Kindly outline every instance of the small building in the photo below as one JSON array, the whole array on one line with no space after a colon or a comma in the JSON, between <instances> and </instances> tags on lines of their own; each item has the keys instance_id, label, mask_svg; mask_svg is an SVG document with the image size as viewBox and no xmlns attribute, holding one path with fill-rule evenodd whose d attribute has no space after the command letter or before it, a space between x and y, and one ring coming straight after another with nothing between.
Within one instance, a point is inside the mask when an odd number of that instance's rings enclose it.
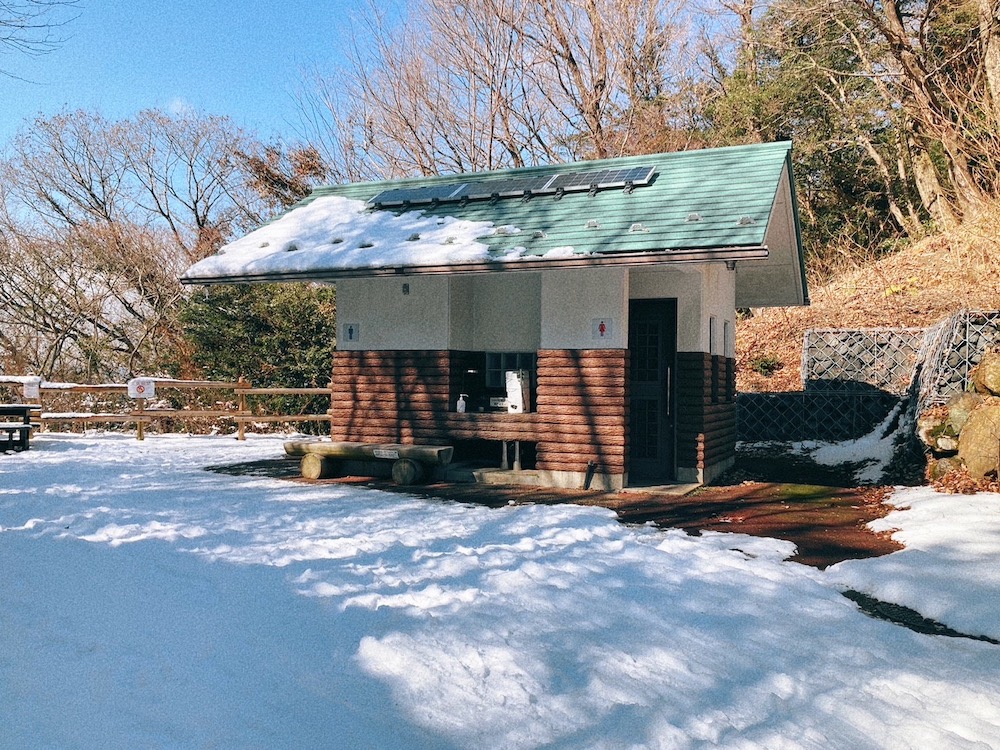
<instances>
[{"instance_id":1,"label":"small building","mask_svg":"<svg viewBox=\"0 0 1000 750\"><path fill-rule=\"evenodd\" d=\"M789 143L780 142L480 173L323 187L278 218L186 270L184 284L288 281L337 284L338 334L332 381L339 398L331 413L332 437L337 440L456 445L456 457L484 450L501 462L516 443L523 477L550 486L618 487L676 482L708 482L733 464L735 456L735 329L737 308L808 304Z\"/></svg>"}]
</instances>

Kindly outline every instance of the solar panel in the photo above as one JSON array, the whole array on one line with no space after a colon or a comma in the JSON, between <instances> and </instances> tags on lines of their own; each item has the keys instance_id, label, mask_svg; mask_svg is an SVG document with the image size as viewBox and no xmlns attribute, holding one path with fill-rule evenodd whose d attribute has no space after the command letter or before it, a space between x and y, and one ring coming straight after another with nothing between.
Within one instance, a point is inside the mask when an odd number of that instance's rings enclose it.
<instances>
[{"instance_id":1,"label":"solar panel","mask_svg":"<svg viewBox=\"0 0 1000 750\"><path fill-rule=\"evenodd\" d=\"M647 185L651 182L654 172L654 167L635 167L626 169L609 169L530 177L514 177L506 179L471 181L457 185L434 186L392 189L381 192L369 201L368 205L380 208L397 206L521 197L532 195L559 194L566 192L621 188L628 190L634 187Z\"/></svg>"},{"instance_id":2,"label":"solar panel","mask_svg":"<svg viewBox=\"0 0 1000 750\"><path fill-rule=\"evenodd\" d=\"M407 204L428 204L436 201L447 202L459 199L454 196L467 187L467 183L456 185L432 186L413 188L402 188L386 190L380 193L368 201L369 205L381 207L401 206Z\"/></svg>"},{"instance_id":3,"label":"solar panel","mask_svg":"<svg viewBox=\"0 0 1000 750\"><path fill-rule=\"evenodd\" d=\"M485 199L496 197L521 197L528 193L539 194L546 191L546 187L554 178L550 175L542 177L513 178L504 180L492 180L469 183L468 187L463 191L462 196L470 200Z\"/></svg>"},{"instance_id":4,"label":"solar panel","mask_svg":"<svg viewBox=\"0 0 1000 750\"><path fill-rule=\"evenodd\" d=\"M617 187L640 186L648 185L651 180L654 172L654 167L636 167L627 169L609 169L586 172L569 173L557 176L552 186L554 190L561 190L567 192L589 190L593 188L606 189Z\"/></svg>"}]
</instances>

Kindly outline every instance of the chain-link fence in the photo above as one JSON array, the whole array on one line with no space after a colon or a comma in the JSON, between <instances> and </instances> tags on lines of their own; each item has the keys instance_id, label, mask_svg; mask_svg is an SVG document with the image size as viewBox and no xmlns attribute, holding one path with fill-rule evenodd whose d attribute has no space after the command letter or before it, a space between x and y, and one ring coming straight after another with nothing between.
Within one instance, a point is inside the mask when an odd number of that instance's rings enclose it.
<instances>
[{"instance_id":1,"label":"chain-link fence","mask_svg":"<svg viewBox=\"0 0 1000 750\"><path fill-rule=\"evenodd\" d=\"M748 442L817 440L836 441L855 439L870 432L883 421L904 398L894 394L874 389L866 392L822 391L810 391L779 393L740 393L737 397L737 432L739 440Z\"/></svg>"}]
</instances>

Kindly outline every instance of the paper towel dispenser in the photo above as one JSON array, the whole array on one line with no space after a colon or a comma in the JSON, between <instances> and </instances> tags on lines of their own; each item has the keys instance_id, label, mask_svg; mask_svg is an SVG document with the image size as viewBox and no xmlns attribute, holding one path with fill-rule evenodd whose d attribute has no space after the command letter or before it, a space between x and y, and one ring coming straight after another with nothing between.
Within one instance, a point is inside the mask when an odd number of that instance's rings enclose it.
<instances>
[{"instance_id":1,"label":"paper towel dispenser","mask_svg":"<svg viewBox=\"0 0 1000 750\"><path fill-rule=\"evenodd\" d=\"M507 409L508 413L525 413L530 411L530 374L528 370L512 370L505 372Z\"/></svg>"}]
</instances>

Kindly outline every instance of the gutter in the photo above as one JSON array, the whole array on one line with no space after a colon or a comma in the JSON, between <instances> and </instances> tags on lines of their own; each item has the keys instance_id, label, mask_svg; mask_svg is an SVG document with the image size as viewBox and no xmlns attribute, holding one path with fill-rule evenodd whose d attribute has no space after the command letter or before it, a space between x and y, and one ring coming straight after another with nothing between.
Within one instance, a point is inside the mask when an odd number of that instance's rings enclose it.
<instances>
[{"instance_id":1,"label":"gutter","mask_svg":"<svg viewBox=\"0 0 1000 750\"><path fill-rule=\"evenodd\" d=\"M542 270L626 266L671 265L677 263L731 262L743 260L762 260L768 257L767 246L728 247L727 248L591 255L574 258L547 258L539 255L536 260L524 259L513 261L490 261L475 263L430 265L426 266L395 266L371 268L325 269L191 277L181 276L180 283L187 286L235 283L312 282L331 282L341 279L391 277L418 275L460 275L497 272L538 271Z\"/></svg>"}]
</instances>

